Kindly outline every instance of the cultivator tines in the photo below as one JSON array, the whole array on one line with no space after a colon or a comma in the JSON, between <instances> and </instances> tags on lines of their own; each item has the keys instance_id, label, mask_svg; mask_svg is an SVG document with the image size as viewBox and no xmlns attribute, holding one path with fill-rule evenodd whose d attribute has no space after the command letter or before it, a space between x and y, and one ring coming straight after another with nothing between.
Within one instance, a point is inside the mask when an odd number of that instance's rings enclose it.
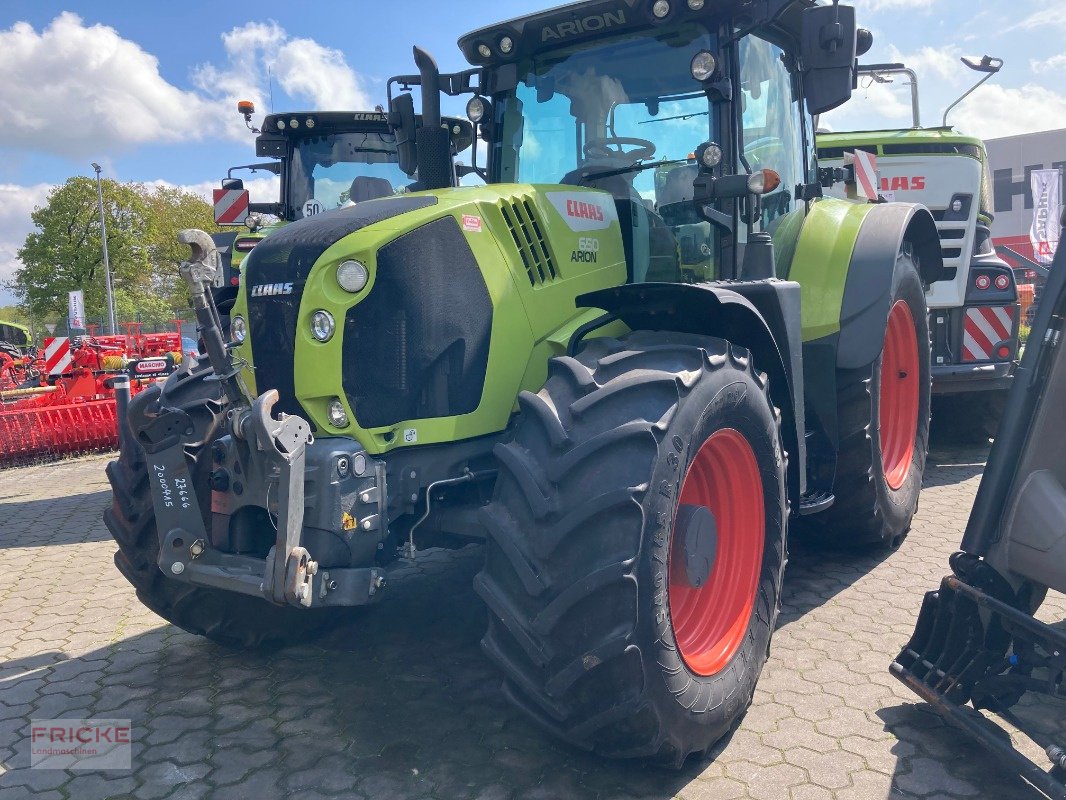
<instances>
[{"instance_id":1,"label":"cultivator tines","mask_svg":"<svg viewBox=\"0 0 1066 800\"><path fill-rule=\"evenodd\" d=\"M118 440L114 398L76 403L15 408L0 411L0 466L8 466L42 459L104 451L116 448Z\"/></svg>"}]
</instances>

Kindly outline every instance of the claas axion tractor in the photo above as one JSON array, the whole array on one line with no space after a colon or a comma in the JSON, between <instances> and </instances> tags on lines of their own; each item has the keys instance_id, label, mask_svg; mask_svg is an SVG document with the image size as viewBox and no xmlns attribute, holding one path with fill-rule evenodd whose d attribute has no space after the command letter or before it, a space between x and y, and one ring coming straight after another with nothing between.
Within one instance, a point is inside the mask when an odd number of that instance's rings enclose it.
<instances>
[{"instance_id":1,"label":"claas axion tractor","mask_svg":"<svg viewBox=\"0 0 1066 800\"><path fill-rule=\"evenodd\" d=\"M213 276L210 238L197 230L183 233L193 252L184 266L208 355L130 402L126 445L108 469L115 498L105 518L120 547L115 561L149 607L186 630L238 646L291 642L314 634L343 608L380 600L396 558L417 559L420 549L486 540L486 557L474 587L489 609L483 650L502 670L506 695L544 727L583 749L677 764L708 749L737 723L751 702L780 606L789 526L850 545L895 546L905 536L916 508L927 449L930 379L925 287L940 277L942 261L934 218L918 205L858 203L821 196L842 171L816 168L811 117L847 101L854 87L856 57L872 43L850 7L795 0L590 0L484 28L458 41L472 69L442 76L426 52L414 50L418 73L390 81L390 116L402 161L417 165L418 190L298 219L259 242L243 264L230 341L223 341L207 287ZM452 187L448 130L440 126L440 94L471 94L467 109L487 147L483 186ZM421 90L421 120L405 87Z\"/></svg>"}]
</instances>

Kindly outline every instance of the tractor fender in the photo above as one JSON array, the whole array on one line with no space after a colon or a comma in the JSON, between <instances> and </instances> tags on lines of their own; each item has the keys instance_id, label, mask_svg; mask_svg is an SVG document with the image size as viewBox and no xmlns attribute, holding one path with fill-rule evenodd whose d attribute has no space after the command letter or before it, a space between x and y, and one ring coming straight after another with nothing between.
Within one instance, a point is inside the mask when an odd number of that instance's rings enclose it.
<instances>
[{"instance_id":1,"label":"tractor fender","mask_svg":"<svg viewBox=\"0 0 1066 800\"><path fill-rule=\"evenodd\" d=\"M933 215L922 205L904 203L886 203L872 206L862 222L852 254L845 284L840 316L840 331L837 367L845 370L862 368L874 361L882 349L896 259L905 242L911 244L923 284L927 286L942 277L944 269L939 237Z\"/></svg>"},{"instance_id":2,"label":"tractor fender","mask_svg":"<svg viewBox=\"0 0 1066 800\"><path fill-rule=\"evenodd\" d=\"M800 287L795 281L763 280L722 284L639 283L621 285L581 295L576 300L578 306L602 309L634 330L661 330L719 337L743 346L751 352L758 369L769 377L771 400L781 410L784 445L788 455L789 498L794 504L805 491L806 475L804 393L801 344L800 305Z\"/></svg>"}]
</instances>

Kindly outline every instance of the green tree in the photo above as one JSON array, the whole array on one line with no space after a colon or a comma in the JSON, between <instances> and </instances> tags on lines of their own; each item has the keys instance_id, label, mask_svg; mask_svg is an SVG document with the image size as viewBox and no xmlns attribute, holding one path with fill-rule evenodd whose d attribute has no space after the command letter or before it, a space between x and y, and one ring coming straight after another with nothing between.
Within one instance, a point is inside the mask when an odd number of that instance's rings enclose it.
<instances>
[{"instance_id":1,"label":"green tree","mask_svg":"<svg viewBox=\"0 0 1066 800\"><path fill-rule=\"evenodd\" d=\"M189 256L189 247L178 242L177 235L182 229L196 228L212 233L221 230L214 222L212 206L200 197L177 187L143 185L137 188L147 208L149 223L147 233L147 255L157 289L157 297L169 304L169 308L187 308L187 289L178 272L179 264Z\"/></svg>"},{"instance_id":2,"label":"green tree","mask_svg":"<svg viewBox=\"0 0 1066 800\"><path fill-rule=\"evenodd\" d=\"M94 179L78 176L51 190L45 206L35 209L31 216L36 229L29 234L17 255L22 265L16 272L11 286L31 316L41 318L57 314L65 316L68 291L84 290L86 313L89 318L106 317L106 298L97 194ZM148 226L146 205L134 187L107 180L103 184L104 208L107 225L109 257L115 289L140 293L151 283L145 243Z\"/></svg>"},{"instance_id":3,"label":"green tree","mask_svg":"<svg viewBox=\"0 0 1066 800\"><path fill-rule=\"evenodd\" d=\"M176 312L188 311L187 297L178 275L178 266L189 250L177 242L177 231L192 227L215 231L211 206L195 195L173 187L125 184L105 179L103 189L109 256L114 288L117 321L134 320L158 324L172 319ZM9 284L29 317L36 319L65 317L68 291L83 289L88 319L99 319L107 317L100 225L95 179L74 176L52 190L45 205L34 210L32 217L35 226L17 255L22 264Z\"/></svg>"}]
</instances>

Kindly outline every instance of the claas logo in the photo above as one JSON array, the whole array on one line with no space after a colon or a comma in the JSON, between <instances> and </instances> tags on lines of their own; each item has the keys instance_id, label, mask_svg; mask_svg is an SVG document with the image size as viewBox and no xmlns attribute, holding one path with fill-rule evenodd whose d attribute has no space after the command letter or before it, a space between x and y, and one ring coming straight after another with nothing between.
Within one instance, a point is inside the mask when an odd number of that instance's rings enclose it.
<instances>
[{"instance_id":1,"label":"claas logo","mask_svg":"<svg viewBox=\"0 0 1066 800\"><path fill-rule=\"evenodd\" d=\"M926 176L918 176L908 177L905 176L901 177L881 177L881 191L919 191L926 188Z\"/></svg>"}]
</instances>

